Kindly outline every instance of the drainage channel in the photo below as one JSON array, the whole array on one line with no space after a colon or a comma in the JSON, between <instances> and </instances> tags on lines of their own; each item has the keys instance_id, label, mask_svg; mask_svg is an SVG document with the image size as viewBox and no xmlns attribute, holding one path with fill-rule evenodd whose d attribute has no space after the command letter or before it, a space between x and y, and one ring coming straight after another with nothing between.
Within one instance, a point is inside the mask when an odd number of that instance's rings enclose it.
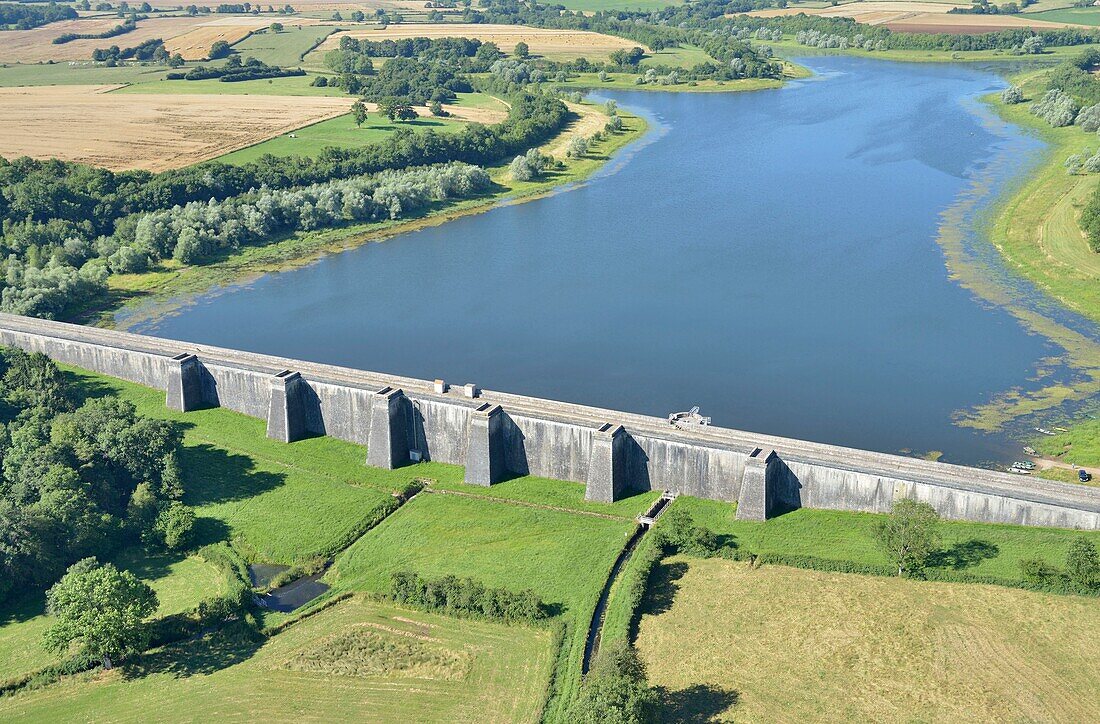
<instances>
[{"instance_id":1,"label":"drainage channel","mask_svg":"<svg viewBox=\"0 0 1100 724\"><path fill-rule=\"evenodd\" d=\"M605 617L611 591L625 564L629 561L645 533L649 531L652 525L676 496L666 490L646 513L636 519L638 524L629 540L615 561L600 596L589 627L582 664L582 676L587 675L595 655L599 649Z\"/></svg>"}]
</instances>

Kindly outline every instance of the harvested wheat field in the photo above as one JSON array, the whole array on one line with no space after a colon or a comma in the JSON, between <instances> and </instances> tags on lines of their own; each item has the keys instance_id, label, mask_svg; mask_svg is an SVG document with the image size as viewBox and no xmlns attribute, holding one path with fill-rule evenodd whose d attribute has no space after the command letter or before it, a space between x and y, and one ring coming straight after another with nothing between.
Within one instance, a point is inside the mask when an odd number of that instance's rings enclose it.
<instances>
[{"instance_id":1,"label":"harvested wheat field","mask_svg":"<svg viewBox=\"0 0 1100 724\"><path fill-rule=\"evenodd\" d=\"M884 23L891 30L897 32L922 33L951 33L956 34L993 32L1007 29L1030 28L1036 30L1072 27L1086 28L1090 26L1067 23L1061 23L1034 19L1024 15L937 14L924 13Z\"/></svg>"},{"instance_id":2,"label":"harvested wheat field","mask_svg":"<svg viewBox=\"0 0 1100 724\"><path fill-rule=\"evenodd\" d=\"M351 98L238 95L147 94L109 94L114 86L51 86L19 88L0 88L0 155L9 158L25 155L40 158L53 157L105 167L113 170L142 169L157 171L194 164L312 123L349 112Z\"/></svg>"},{"instance_id":3,"label":"harvested wheat field","mask_svg":"<svg viewBox=\"0 0 1100 724\"><path fill-rule=\"evenodd\" d=\"M1045 28L1072 27L1068 24L1031 19L1024 15L999 15L953 14L947 12L956 7L969 7L969 3L932 2L892 0L857 2L821 8L791 8L754 11L747 14L759 17L775 17L802 13L824 17L845 17L870 25L885 25L895 31L925 33L976 33L991 32L1008 28L1032 27L1036 29Z\"/></svg>"},{"instance_id":4,"label":"harvested wheat field","mask_svg":"<svg viewBox=\"0 0 1100 724\"><path fill-rule=\"evenodd\" d=\"M993 586L937 583L802 570L777 566L758 567L717 559L690 561L674 558L661 565L645 608L659 613L643 615L636 645L648 667L651 683L668 688L673 709L665 718L674 720L805 721L1096 721L1100 706L1100 607L1095 598L1050 595Z\"/></svg>"},{"instance_id":5,"label":"harvested wheat field","mask_svg":"<svg viewBox=\"0 0 1100 724\"><path fill-rule=\"evenodd\" d=\"M7 31L0 33L0 62L35 63L50 60L61 61L90 60L93 50L112 46L132 47L152 38L168 39L188 32L209 20L204 18L180 17L148 18L138 22L136 30L115 37L103 39L81 39L58 45L52 43L53 39L67 33L98 33L111 29L123 21L117 18L93 18L59 22L29 30Z\"/></svg>"},{"instance_id":6,"label":"harvested wheat field","mask_svg":"<svg viewBox=\"0 0 1100 724\"><path fill-rule=\"evenodd\" d=\"M382 40L417 37L467 37L495 43L506 53L511 53L516 44L522 41L528 44L531 54L552 58L603 57L620 48L629 48L639 45L633 41L586 31L543 29L518 26L483 24L447 24L411 24L391 25L384 29L364 27L332 34L315 52L326 52L339 46L340 38L346 35L378 41Z\"/></svg>"}]
</instances>

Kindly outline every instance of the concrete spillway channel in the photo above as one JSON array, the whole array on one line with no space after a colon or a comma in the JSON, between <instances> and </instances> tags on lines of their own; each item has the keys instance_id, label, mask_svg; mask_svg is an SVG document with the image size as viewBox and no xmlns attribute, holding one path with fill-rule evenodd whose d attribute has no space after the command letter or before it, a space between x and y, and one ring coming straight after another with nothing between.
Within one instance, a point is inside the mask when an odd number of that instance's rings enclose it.
<instances>
[{"instance_id":1,"label":"concrete spillway channel","mask_svg":"<svg viewBox=\"0 0 1100 724\"><path fill-rule=\"evenodd\" d=\"M615 561L600 596L590 624L582 664L582 675L587 675L596 654L599 648L606 611L612 589L624 566L630 559L642 538L676 496L666 490L644 515L638 517L635 530Z\"/></svg>"}]
</instances>

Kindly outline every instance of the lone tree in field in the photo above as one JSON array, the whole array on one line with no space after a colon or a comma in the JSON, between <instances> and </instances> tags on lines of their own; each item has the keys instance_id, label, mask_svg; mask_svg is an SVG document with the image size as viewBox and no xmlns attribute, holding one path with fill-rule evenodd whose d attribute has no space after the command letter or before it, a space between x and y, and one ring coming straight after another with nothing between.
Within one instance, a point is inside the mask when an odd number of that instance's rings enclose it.
<instances>
[{"instance_id":1,"label":"lone tree in field","mask_svg":"<svg viewBox=\"0 0 1100 724\"><path fill-rule=\"evenodd\" d=\"M284 27L282 23L274 22L269 27L270 31L274 34L276 34L283 31Z\"/></svg>"},{"instance_id":2,"label":"lone tree in field","mask_svg":"<svg viewBox=\"0 0 1100 724\"><path fill-rule=\"evenodd\" d=\"M899 576L916 572L923 569L931 555L937 550L939 542L937 530L939 516L930 504L904 499L895 502L892 514L878 528L877 537L886 555L897 568Z\"/></svg>"},{"instance_id":3,"label":"lone tree in field","mask_svg":"<svg viewBox=\"0 0 1100 724\"><path fill-rule=\"evenodd\" d=\"M47 649L60 654L68 650L73 643L81 643L84 653L101 660L105 669L112 668L113 660L144 648L149 641L149 630L144 620L156 610L158 603L155 592L131 573L119 570L111 564L99 565L95 558L85 558L70 567L63 578L50 589L47 596L47 612L56 619L44 633L44 644Z\"/></svg>"},{"instance_id":4,"label":"lone tree in field","mask_svg":"<svg viewBox=\"0 0 1100 724\"><path fill-rule=\"evenodd\" d=\"M382 99L379 103L379 111L392 121L402 121L413 120L418 117L416 112L407 100L391 97Z\"/></svg>"},{"instance_id":5,"label":"lone tree in field","mask_svg":"<svg viewBox=\"0 0 1100 724\"><path fill-rule=\"evenodd\" d=\"M352 106L351 111L357 128L361 127L363 123L367 120L368 116L367 110L362 100L361 99L355 101Z\"/></svg>"},{"instance_id":6,"label":"lone tree in field","mask_svg":"<svg viewBox=\"0 0 1100 724\"><path fill-rule=\"evenodd\" d=\"M1084 538L1075 538L1067 551L1065 572L1072 582L1086 589L1090 589L1100 586L1100 556L1091 540Z\"/></svg>"},{"instance_id":7,"label":"lone tree in field","mask_svg":"<svg viewBox=\"0 0 1100 724\"><path fill-rule=\"evenodd\" d=\"M514 54L517 58L524 59L528 58L530 53L528 44L520 40L516 45L514 49Z\"/></svg>"}]
</instances>

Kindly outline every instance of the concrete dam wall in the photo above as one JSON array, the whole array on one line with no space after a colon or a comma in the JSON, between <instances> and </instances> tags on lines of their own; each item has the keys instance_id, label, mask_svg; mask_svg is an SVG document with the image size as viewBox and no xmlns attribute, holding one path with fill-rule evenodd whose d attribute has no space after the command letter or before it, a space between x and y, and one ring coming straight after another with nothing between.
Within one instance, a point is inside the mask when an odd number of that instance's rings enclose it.
<instances>
[{"instance_id":1,"label":"concrete dam wall","mask_svg":"<svg viewBox=\"0 0 1100 724\"><path fill-rule=\"evenodd\" d=\"M1040 479L702 425L678 427L663 419L480 389L473 385L459 386L36 319L0 314L0 344L46 354L55 360L166 391L166 405L185 411L216 405L267 421L268 436L289 442L320 433L367 446L366 464L390 469L421 459L464 465L466 482L488 486L509 476L526 474L585 483L587 499L610 502L630 490L658 490L738 503L737 517L760 520L797 507L875 512L890 512L896 499L909 498L928 502L947 519L1100 530L1100 490Z\"/></svg>"}]
</instances>

